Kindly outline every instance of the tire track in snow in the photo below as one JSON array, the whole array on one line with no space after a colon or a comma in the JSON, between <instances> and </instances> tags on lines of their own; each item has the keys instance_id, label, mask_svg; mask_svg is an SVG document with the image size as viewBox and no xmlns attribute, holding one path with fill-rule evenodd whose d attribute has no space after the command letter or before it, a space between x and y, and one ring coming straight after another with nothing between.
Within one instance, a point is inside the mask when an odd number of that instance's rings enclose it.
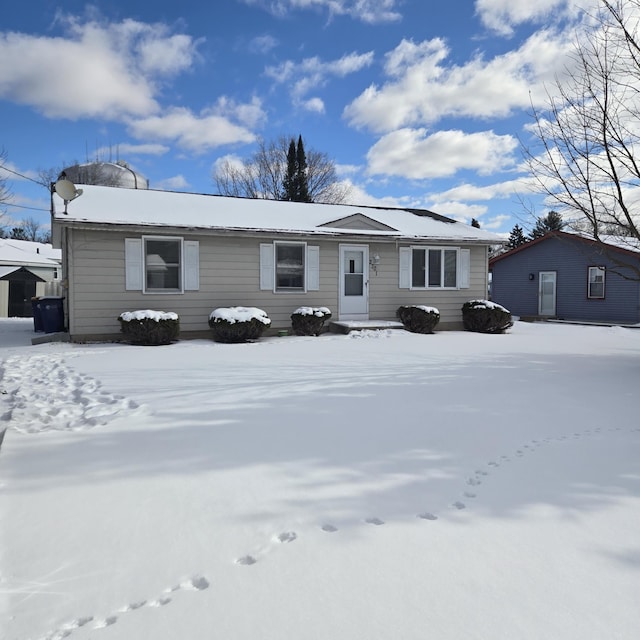
<instances>
[{"instance_id":1,"label":"tire track in snow","mask_svg":"<svg viewBox=\"0 0 640 640\"><path fill-rule=\"evenodd\" d=\"M4 424L4 429L11 428L23 433L36 433L44 431L61 430L81 431L106 424L117 417L140 410L140 406L133 400L104 391L98 380L76 372L65 363L64 359L51 354L27 356L10 356L0 363L0 424Z\"/></svg>"}]
</instances>

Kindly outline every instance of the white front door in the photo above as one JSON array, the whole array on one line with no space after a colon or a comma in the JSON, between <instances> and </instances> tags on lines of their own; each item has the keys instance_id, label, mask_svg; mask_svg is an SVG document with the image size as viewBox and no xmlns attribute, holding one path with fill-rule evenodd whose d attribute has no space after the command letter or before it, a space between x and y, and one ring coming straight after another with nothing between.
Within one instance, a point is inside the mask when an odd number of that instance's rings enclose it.
<instances>
[{"instance_id":1,"label":"white front door","mask_svg":"<svg viewBox=\"0 0 640 640\"><path fill-rule=\"evenodd\" d=\"M551 271L549 272L539 272L539 315L550 316L556 316L556 271Z\"/></svg>"},{"instance_id":2,"label":"white front door","mask_svg":"<svg viewBox=\"0 0 640 640\"><path fill-rule=\"evenodd\" d=\"M345 320L368 320L368 288L369 272L368 247L359 245L340 245L339 318Z\"/></svg>"}]
</instances>

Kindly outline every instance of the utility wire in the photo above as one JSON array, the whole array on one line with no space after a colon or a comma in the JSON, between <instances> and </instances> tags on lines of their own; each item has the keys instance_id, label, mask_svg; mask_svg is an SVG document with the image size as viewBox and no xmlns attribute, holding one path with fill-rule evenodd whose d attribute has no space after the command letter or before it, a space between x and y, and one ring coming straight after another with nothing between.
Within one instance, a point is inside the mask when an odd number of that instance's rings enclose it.
<instances>
[{"instance_id":1,"label":"utility wire","mask_svg":"<svg viewBox=\"0 0 640 640\"><path fill-rule=\"evenodd\" d=\"M42 184L42 182L36 180L20 173L7 167L3 165L0 165L0 169L2 169L8 172L35 183L44 188L46 188L46 186Z\"/></svg>"},{"instance_id":2,"label":"utility wire","mask_svg":"<svg viewBox=\"0 0 640 640\"><path fill-rule=\"evenodd\" d=\"M31 207L23 205L14 204L7 202L3 202L2 206L19 208L24 209L30 210L39 211L49 212L50 210L45 208L41 208Z\"/></svg>"}]
</instances>

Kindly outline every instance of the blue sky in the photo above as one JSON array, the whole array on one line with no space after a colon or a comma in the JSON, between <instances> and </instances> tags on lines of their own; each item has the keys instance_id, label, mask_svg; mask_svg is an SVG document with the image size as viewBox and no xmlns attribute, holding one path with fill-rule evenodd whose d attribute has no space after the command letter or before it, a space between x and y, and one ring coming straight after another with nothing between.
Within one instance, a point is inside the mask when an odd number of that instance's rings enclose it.
<instances>
[{"instance_id":1,"label":"blue sky","mask_svg":"<svg viewBox=\"0 0 640 640\"><path fill-rule=\"evenodd\" d=\"M474 216L485 229L507 234L515 224L530 225L527 209L533 204L539 216L547 210L531 195L520 144L528 142L532 103L538 108L546 104L546 90L569 63L567 56L574 29L593 0L457 0L225 0L221 2L112 1L92 4L35 0L13 4L11 12L4 12L0 30L0 144L8 155L6 167L24 176L34 178L40 170L96 159L122 159L148 178L152 188L215 193L212 175L217 162L251 156L259 137L270 140L283 134L302 135L307 146L327 153L336 163L341 179L350 182L352 203L424 207L469 223ZM48 225L48 191L9 172L14 205L6 208L3 223L8 226L28 216Z\"/></svg>"}]
</instances>

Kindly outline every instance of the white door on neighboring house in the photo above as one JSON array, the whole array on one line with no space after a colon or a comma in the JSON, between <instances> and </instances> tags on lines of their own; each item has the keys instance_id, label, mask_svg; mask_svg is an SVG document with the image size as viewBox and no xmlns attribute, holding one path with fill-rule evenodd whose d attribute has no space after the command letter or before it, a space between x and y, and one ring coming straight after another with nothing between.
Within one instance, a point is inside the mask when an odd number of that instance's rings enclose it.
<instances>
[{"instance_id":1,"label":"white door on neighboring house","mask_svg":"<svg viewBox=\"0 0 640 640\"><path fill-rule=\"evenodd\" d=\"M345 320L368 320L368 288L369 272L368 247L359 245L340 245L339 318Z\"/></svg>"},{"instance_id":2,"label":"white door on neighboring house","mask_svg":"<svg viewBox=\"0 0 640 640\"><path fill-rule=\"evenodd\" d=\"M539 289L538 296L539 300L538 311L539 315L548 316L556 316L556 277L557 275L555 271L550 271L548 272L539 272Z\"/></svg>"}]
</instances>

